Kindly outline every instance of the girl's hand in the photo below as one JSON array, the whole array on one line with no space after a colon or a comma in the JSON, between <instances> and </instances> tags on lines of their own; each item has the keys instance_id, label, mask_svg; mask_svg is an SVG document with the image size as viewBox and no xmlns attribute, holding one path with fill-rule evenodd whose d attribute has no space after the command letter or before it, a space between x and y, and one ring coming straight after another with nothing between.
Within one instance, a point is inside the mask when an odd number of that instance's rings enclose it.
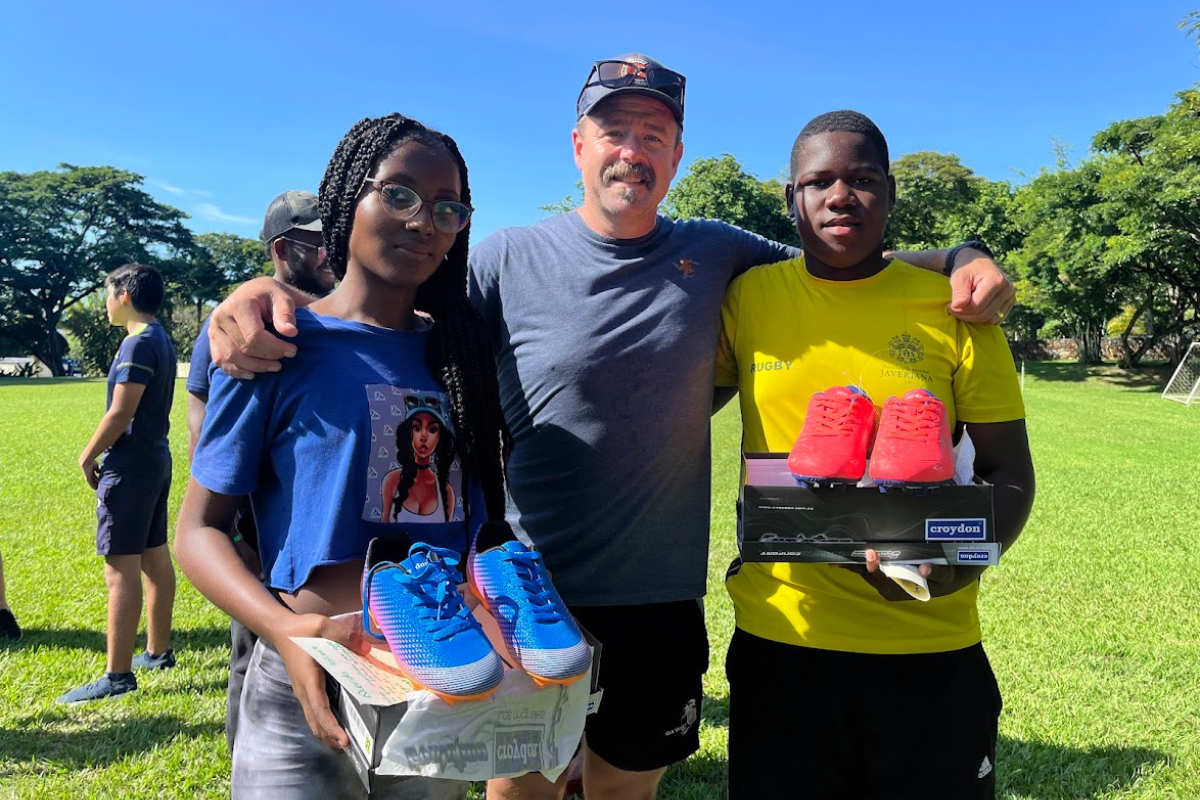
<instances>
[{"instance_id":1,"label":"girl's hand","mask_svg":"<svg viewBox=\"0 0 1200 800\"><path fill-rule=\"evenodd\" d=\"M368 647L358 630L358 626L350 620L335 620L319 614L295 614L287 625L276 634L272 643L281 655L287 670L293 691L302 706L307 723L314 734L331 750L340 751L349 746L349 738L337 721L331 708L326 688L326 673L319 663L292 641L290 637L306 637L325 638L340 644L357 653L365 653Z\"/></svg>"}]
</instances>

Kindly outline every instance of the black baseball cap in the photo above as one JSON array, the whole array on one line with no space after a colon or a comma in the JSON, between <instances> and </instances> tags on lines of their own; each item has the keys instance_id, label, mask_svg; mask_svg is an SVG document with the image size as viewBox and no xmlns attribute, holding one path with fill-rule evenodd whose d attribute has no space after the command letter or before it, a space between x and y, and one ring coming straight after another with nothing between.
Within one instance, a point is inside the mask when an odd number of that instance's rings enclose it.
<instances>
[{"instance_id":1,"label":"black baseball cap","mask_svg":"<svg viewBox=\"0 0 1200 800\"><path fill-rule=\"evenodd\" d=\"M683 75L667 68L655 59L639 53L630 53L594 63L577 100L577 117L581 118L592 111L602 100L619 93L636 94L653 98L663 103L672 113L679 125L683 125L685 87L686 79Z\"/></svg>"},{"instance_id":2,"label":"black baseball cap","mask_svg":"<svg viewBox=\"0 0 1200 800\"><path fill-rule=\"evenodd\" d=\"M282 193L273 200L267 209L260 238L264 243L268 243L290 230L295 229L321 232L322 226L318 209L318 197L311 192L294 190Z\"/></svg>"}]
</instances>

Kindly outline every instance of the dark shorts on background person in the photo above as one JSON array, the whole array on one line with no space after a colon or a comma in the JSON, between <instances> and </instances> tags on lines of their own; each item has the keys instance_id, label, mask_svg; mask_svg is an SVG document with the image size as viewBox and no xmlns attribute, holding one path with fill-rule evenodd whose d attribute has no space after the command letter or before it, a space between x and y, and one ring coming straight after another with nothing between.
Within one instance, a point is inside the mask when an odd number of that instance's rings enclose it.
<instances>
[{"instance_id":1,"label":"dark shorts on background person","mask_svg":"<svg viewBox=\"0 0 1200 800\"><path fill-rule=\"evenodd\" d=\"M96 547L98 555L139 555L148 549L167 544L168 502L172 473L169 460L161 469L150 471L145 474L121 472L102 469L97 490L97 520Z\"/></svg>"},{"instance_id":2,"label":"dark shorts on background person","mask_svg":"<svg viewBox=\"0 0 1200 800\"><path fill-rule=\"evenodd\" d=\"M982 644L941 654L877 655L813 649L768 641L737 629L726 660L730 692L729 755L729 800L788 797L828 800L896 800L940 798L959 800L991 800L995 795L995 756L998 722L1003 701Z\"/></svg>"},{"instance_id":3,"label":"dark shorts on background person","mask_svg":"<svg viewBox=\"0 0 1200 800\"><path fill-rule=\"evenodd\" d=\"M586 719L585 737L589 748L612 766L629 771L652 771L683 760L699 749L698 732L703 699L703 676L708 667L708 643L701 600L630 606L571 606L572 615L602 644L599 681L603 694L598 711Z\"/></svg>"}]
</instances>

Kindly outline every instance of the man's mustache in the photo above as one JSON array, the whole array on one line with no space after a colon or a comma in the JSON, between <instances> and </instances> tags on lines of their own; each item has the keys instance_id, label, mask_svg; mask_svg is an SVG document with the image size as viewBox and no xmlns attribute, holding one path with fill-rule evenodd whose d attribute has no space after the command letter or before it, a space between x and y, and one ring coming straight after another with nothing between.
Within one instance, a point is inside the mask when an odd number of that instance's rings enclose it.
<instances>
[{"instance_id":1,"label":"man's mustache","mask_svg":"<svg viewBox=\"0 0 1200 800\"><path fill-rule=\"evenodd\" d=\"M638 179L649 188L653 188L656 182L656 176L652 168L643 164L622 162L612 165L604 170L602 174L602 179L606 184L615 181L628 181L632 178Z\"/></svg>"}]
</instances>

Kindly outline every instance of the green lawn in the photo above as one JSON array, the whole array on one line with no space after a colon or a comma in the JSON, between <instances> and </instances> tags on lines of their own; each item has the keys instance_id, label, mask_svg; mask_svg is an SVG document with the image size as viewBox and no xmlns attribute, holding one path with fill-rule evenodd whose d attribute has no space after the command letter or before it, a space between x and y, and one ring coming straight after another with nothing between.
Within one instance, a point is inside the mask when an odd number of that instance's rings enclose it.
<instances>
[{"instance_id":1,"label":"green lawn","mask_svg":"<svg viewBox=\"0 0 1200 800\"><path fill-rule=\"evenodd\" d=\"M982 610L987 645L1005 696L998 773L1002 797L1035 800L1066 798L1195 798L1200 796L1200 550L1195 534L1200 520L1200 411L1159 399L1160 377L1146 373L1129 379L1113 369L1031 364L1025 392L1040 489L1034 514L1018 548L984 579ZM104 385L98 381L2 381L0 385L0 538L9 598L27 634L22 643L0 650L0 797L226 797L229 763L222 734L228 622L182 580L176 611L177 669L141 678L139 692L116 701L75 708L57 706L54 697L103 671L105 593L100 562L94 554L94 498L74 463L103 409ZM662 798L724 798L727 692L722 666L733 615L720 581L734 550L732 509L737 471L738 422L734 403L715 422L714 532L708 607L712 650L700 754L667 774ZM179 385L173 434L177 464L184 464L183 384ZM186 474L177 469L175 507L182 497Z\"/></svg>"}]
</instances>

